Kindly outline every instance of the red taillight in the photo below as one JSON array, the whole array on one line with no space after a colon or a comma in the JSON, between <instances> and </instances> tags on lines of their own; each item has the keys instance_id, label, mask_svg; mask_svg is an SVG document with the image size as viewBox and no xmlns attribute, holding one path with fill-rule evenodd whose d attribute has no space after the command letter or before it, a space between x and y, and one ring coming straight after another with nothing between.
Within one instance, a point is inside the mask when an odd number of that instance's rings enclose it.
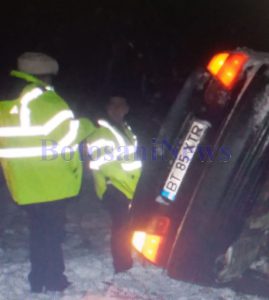
<instances>
[{"instance_id":1,"label":"red taillight","mask_svg":"<svg viewBox=\"0 0 269 300\"><path fill-rule=\"evenodd\" d=\"M148 231L149 233L153 233L161 236L166 234L169 228L170 223L170 219L168 217L158 216L160 217L153 218L152 221L149 226Z\"/></svg>"},{"instance_id":2,"label":"red taillight","mask_svg":"<svg viewBox=\"0 0 269 300\"><path fill-rule=\"evenodd\" d=\"M230 53L232 54L225 53L221 53L217 55L214 56L209 63L207 67L208 71L218 79L228 90L232 89L234 85L239 77L242 70L249 57L244 53L240 52L236 53Z\"/></svg>"},{"instance_id":3,"label":"red taillight","mask_svg":"<svg viewBox=\"0 0 269 300\"><path fill-rule=\"evenodd\" d=\"M211 74L216 75L217 75L221 68L224 64L229 55L229 53L220 53L216 55L211 59L211 60L208 65L207 68L210 72Z\"/></svg>"},{"instance_id":4,"label":"red taillight","mask_svg":"<svg viewBox=\"0 0 269 300\"><path fill-rule=\"evenodd\" d=\"M150 225L147 231L135 231L132 240L132 244L136 250L145 256L149 261L156 263L158 262L158 252L162 243L163 243L166 234L167 234L170 224L170 219L166 217L155 217L150 223Z\"/></svg>"},{"instance_id":5,"label":"red taillight","mask_svg":"<svg viewBox=\"0 0 269 300\"><path fill-rule=\"evenodd\" d=\"M161 236L148 234L145 232L136 231L133 236L132 243L136 250L143 254L147 259L155 263L157 262L157 256L160 245L163 239Z\"/></svg>"}]
</instances>

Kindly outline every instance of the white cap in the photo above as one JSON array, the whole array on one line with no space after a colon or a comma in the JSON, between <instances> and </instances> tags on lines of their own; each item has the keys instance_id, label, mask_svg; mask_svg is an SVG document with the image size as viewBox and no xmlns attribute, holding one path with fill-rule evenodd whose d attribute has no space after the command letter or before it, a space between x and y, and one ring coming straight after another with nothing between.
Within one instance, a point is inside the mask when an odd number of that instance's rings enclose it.
<instances>
[{"instance_id":1,"label":"white cap","mask_svg":"<svg viewBox=\"0 0 269 300\"><path fill-rule=\"evenodd\" d=\"M59 70L59 66L57 61L53 58L43 53L33 52L26 52L24 53L18 57L17 64L18 70L35 75L51 75L51 74L55 75L57 74Z\"/></svg>"}]
</instances>

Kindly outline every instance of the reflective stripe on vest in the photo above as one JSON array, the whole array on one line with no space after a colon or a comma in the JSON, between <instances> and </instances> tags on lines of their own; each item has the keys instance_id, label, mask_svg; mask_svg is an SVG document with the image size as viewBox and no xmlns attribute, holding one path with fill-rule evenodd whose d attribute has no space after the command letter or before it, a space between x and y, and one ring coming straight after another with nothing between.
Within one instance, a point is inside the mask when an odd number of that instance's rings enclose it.
<instances>
[{"instance_id":1,"label":"reflective stripe on vest","mask_svg":"<svg viewBox=\"0 0 269 300\"><path fill-rule=\"evenodd\" d=\"M29 127L30 125L30 116L31 112L28 106L30 102L36 99L42 94L43 94L43 90L39 88L34 88L34 89L24 95L21 99L21 105L20 116L21 126L24 127Z\"/></svg>"},{"instance_id":2,"label":"reflective stripe on vest","mask_svg":"<svg viewBox=\"0 0 269 300\"><path fill-rule=\"evenodd\" d=\"M107 159L106 157L107 153L96 160L94 160L90 161L89 165L90 169L97 170L99 170L101 166L106 165L104 164L110 163L115 161L120 160L120 158L123 154L124 153L119 153L119 149L115 148L114 148L112 152L108 154L112 156L111 159ZM127 154L134 154L136 151L136 147L132 146L126 146L125 145L124 150L127 150ZM127 162L123 165L131 164L134 162ZM121 164L122 165L124 164L123 163Z\"/></svg>"},{"instance_id":3,"label":"reflective stripe on vest","mask_svg":"<svg viewBox=\"0 0 269 300\"><path fill-rule=\"evenodd\" d=\"M118 141L119 145L120 146L124 146L122 147L126 146L126 144L124 140L120 134L106 121L104 120L99 120L98 123L99 125L104 127L108 129L109 129L116 139Z\"/></svg>"},{"instance_id":4,"label":"reflective stripe on vest","mask_svg":"<svg viewBox=\"0 0 269 300\"><path fill-rule=\"evenodd\" d=\"M142 168L142 162L140 161L133 161L135 162L127 163L122 163L121 165L123 169L123 170L127 171L127 172L136 170Z\"/></svg>"},{"instance_id":5,"label":"reflective stripe on vest","mask_svg":"<svg viewBox=\"0 0 269 300\"><path fill-rule=\"evenodd\" d=\"M119 153L119 149L122 148L125 150L124 152L129 155L135 153L137 149L137 141L136 136L133 136L135 145L127 145L124 139L121 134L106 121L104 120L98 120L98 124L108 129L113 134L119 145L118 149L115 147L115 143L110 140L100 139L90 144L87 144L89 154L92 155L94 151L102 148L109 147L113 149L109 154L111 159L107 159L105 154L95 160L90 161L89 168L95 170L99 170L101 166L119 160L123 153ZM121 163L121 167L126 171L131 171L142 168L142 161L135 161L129 162L125 161L127 162ZM98 149L93 150L92 147L96 147ZM131 131L130 126L128 129Z\"/></svg>"},{"instance_id":6,"label":"reflective stripe on vest","mask_svg":"<svg viewBox=\"0 0 269 300\"><path fill-rule=\"evenodd\" d=\"M11 109L10 113L13 114L20 113L20 126L4 127L0 127L0 137L19 137L42 136L46 136L49 134L60 125L67 120L70 120L69 129L68 133L58 142L57 146L53 147L53 151L57 152L58 154L61 153L63 147L70 146L75 140L78 132L79 124L79 120L72 120L74 117L72 110L63 110L59 112L43 125L35 126L31 126L31 111L28 106L30 102L36 99L45 92L41 88L35 88L23 95L21 99L21 107L19 113L17 105ZM39 157L43 156L43 150L41 146L39 147L34 147L12 148L0 149L0 157L5 158ZM71 151L76 151L77 145L72 147ZM54 90L50 87L46 87L46 90Z\"/></svg>"},{"instance_id":7,"label":"reflective stripe on vest","mask_svg":"<svg viewBox=\"0 0 269 300\"><path fill-rule=\"evenodd\" d=\"M0 130L0 137L11 137L30 136L37 136L42 135L46 136L49 134L60 125L60 124L69 119L73 119L74 117L73 112L70 110L64 110L60 112L59 112L46 123L44 125L36 126L25 126L1 127ZM11 110L15 110L14 108Z\"/></svg>"}]
</instances>

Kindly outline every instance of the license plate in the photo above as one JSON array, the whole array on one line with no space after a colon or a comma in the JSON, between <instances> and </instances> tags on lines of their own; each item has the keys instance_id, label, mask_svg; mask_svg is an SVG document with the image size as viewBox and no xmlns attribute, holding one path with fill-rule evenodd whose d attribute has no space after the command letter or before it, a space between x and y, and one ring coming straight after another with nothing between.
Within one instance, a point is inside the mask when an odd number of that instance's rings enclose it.
<instances>
[{"instance_id":1,"label":"license plate","mask_svg":"<svg viewBox=\"0 0 269 300\"><path fill-rule=\"evenodd\" d=\"M174 162L171 170L164 186L160 194L165 198L171 201L175 201L177 194L185 176L198 147L206 132L210 125L208 122L195 120L192 124L180 149L179 150L176 160Z\"/></svg>"}]
</instances>

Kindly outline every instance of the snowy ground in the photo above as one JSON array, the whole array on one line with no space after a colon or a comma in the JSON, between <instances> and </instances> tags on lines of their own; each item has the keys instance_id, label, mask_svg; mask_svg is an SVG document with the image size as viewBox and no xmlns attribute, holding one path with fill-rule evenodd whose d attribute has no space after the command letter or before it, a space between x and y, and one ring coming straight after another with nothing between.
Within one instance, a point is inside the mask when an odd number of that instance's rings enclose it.
<instances>
[{"instance_id":1,"label":"snowy ground","mask_svg":"<svg viewBox=\"0 0 269 300\"><path fill-rule=\"evenodd\" d=\"M67 236L64 246L66 269L66 274L73 284L63 293L30 294L27 278L30 266L28 260L28 233L25 215L19 210L15 208L9 210L9 218L4 228L0 229L0 300L100 300L104 299L143 300L192 300L196 299L217 300L262 299L254 296L239 295L229 289L214 289L176 281L167 277L161 269L152 266L141 262L142 261L135 257L135 265L131 270L124 274L113 275L112 262L109 250L109 219L96 200L91 199L91 191L84 187L78 203L74 203L69 207L67 228ZM4 196L5 192L0 194Z\"/></svg>"}]
</instances>

